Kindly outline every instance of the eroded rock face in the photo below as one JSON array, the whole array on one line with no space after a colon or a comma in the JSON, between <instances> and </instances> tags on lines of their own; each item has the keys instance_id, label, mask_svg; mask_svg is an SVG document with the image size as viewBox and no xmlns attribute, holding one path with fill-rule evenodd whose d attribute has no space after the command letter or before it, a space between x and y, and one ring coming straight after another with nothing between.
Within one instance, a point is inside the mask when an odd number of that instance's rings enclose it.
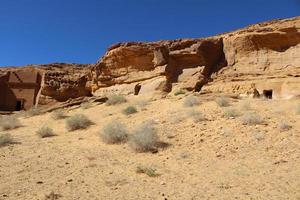
<instances>
[{"instance_id":1,"label":"eroded rock face","mask_svg":"<svg viewBox=\"0 0 300 200\"><path fill-rule=\"evenodd\" d=\"M94 64L84 65L59 63L31 66L36 68L44 74L40 94L40 104L48 104L55 101L62 101L83 96L100 95L111 92L129 94L165 94L179 88L196 91L225 92L244 94L250 94L254 91L261 93L272 90L274 98L288 98L300 95L300 17L278 20L257 24L235 31L204 39L183 39L153 42L139 42L119 43L110 47L104 56ZM0 74L15 68L0 68Z\"/></svg>"},{"instance_id":2,"label":"eroded rock face","mask_svg":"<svg viewBox=\"0 0 300 200\"><path fill-rule=\"evenodd\" d=\"M198 87L208 82L210 74L226 65L225 56L223 52L223 43L222 38L210 38L206 39L189 39L169 41L165 41L146 43L123 43L112 46L109 50L93 67L93 80L95 84L95 88L98 92L105 91L109 87L121 84L130 84L127 93L133 93L135 84L141 84L141 92L145 84L150 82L152 83L151 79L157 79L160 77L161 82L157 84L150 84L154 86L151 91L158 91L171 92L173 83L182 82L182 87L191 90L197 90ZM198 69L202 69L190 75L190 77L184 76L185 69ZM151 90L148 86L148 91Z\"/></svg>"}]
</instances>

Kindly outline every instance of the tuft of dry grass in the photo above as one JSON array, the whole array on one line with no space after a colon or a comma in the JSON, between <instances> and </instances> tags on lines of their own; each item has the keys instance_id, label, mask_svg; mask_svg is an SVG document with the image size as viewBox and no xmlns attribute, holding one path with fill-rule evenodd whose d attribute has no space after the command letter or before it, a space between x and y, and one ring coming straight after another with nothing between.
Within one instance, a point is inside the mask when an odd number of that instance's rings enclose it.
<instances>
[{"instance_id":1,"label":"tuft of dry grass","mask_svg":"<svg viewBox=\"0 0 300 200\"><path fill-rule=\"evenodd\" d=\"M230 105L229 102L228 98L224 97L220 97L216 99L216 103L221 107L226 107Z\"/></svg>"},{"instance_id":2,"label":"tuft of dry grass","mask_svg":"<svg viewBox=\"0 0 300 200\"><path fill-rule=\"evenodd\" d=\"M133 149L138 152L143 152L152 151L156 149L156 144L157 144L159 139L157 134L157 130L155 128L152 123L144 123L137 127L133 134L129 139L129 143L132 148Z\"/></svg>"},{"instance_id":3,"label":"tuft of dry grass","mask_svg":"<svg viewBox=\"0 0 300 200\"><path fill-rule=\"evenodd\" d=\"M224 116L228 118L234 118L239 116L239 114L237 110L233 108L228 108L230 109L226 109L224 112Z\"/></svg>"},{"instance_id":4,"label":"tuft of dry grass","mask_svg":"<svg viewBox=\"0 0 300 200\"><path fill-rule=\"evenodd\" d=\"M148 175L150 177L156 177L160 175L155 171L157 170L151 167L139 166L137 166L136 173L142 173Z\"/></svg>"},{"instance_id":5,"label":"tuft of dry grass","mask_svg":"<svg viewBox=\"0 0 300 200\"><path fill-rule=\"evenodd\" d=\"M262 123L262 119L261 118L258 114L254 113L245 113L241 118L242 124L247 125L255 125L260 124Z\"/></svg>"},{"instance_id":6,"label":"tuft of dry grass","mask_svg":"<svg viewBox=\"0 0 300 200\"><path fill-rule=\"evenodd\" d=\"M60 109L61 110L57 110L52 113L51 116L53 119L58 120L63 119L67 117L66 112L64 110Z\"/></svg>"},{"instance_id":7,"label":"tuft of dry grass","mask_svg":"<svg viewBox=\"0 0 300 200\"><path fill-rule=\"evenodd\" d=\"M44 127L39 128L36 132L38 136L40 136L42 138L51 137L55 136L55 135L52 129L48 127L44 126Z\"/></svg>"},{"instance_id":8,"label":"tuft of dry grass","mask_svg":"<svg viewBox=\"0 0 300 200\"><path fill-rule=\"evenodd\" d=\"M287 131L291 129L293 127L290 125L285 121L281 121L280 123L279 121L278 127L280 131Z\"/></svg>"},{"instance_id":9,"label":"tuft of dry grass","mask_svg":"<svg viewBox=\"0 0 300 200\"><path fill-rule=\"evenodd\" d=\"M123 103L127 102L127 100L123 95L113 94L109 96L107 102L106 100L106 105L114 105Z\"/></svg>"},{"instance_id":10,"label":"tuft of dry grass","mask_svg":"<svg viewBox=\"0 0 300 200\"><path fill-rule=\"evenodd\" d=\"M130 115L138 112L136 107L134 106L129 106L125 108L122 112L122 113L126 115Z\"/></svg>"},{"instance_id":11,"label":"tuft of dry grass","mask_svg":"<svg viewBox=\"0 0 300 200\"><path fill-rule=\"evenodd\" d=\"M20 120L15 116L13 115L9 116L5 116L1 118L0 119L0 126L2 129L3 130L9 130L17 128L21 126Z\"/></svg>"},{"instance_id":12,"label":"tuft of dry grass","mask_svg":"<svg viewBox=\"0 0 300 200\"><path fill-rule=\"evenodd\" d=\"M191 107L196 106L200 104L199 98L195 96L189 96L185 98L183 105L186 107Z\"/></svg>"},{"instance_id":13,"label":"tuft of dry grass","mask_svg":"<svg viewBox=\"0 0 300 200\"><path fill-rule=\"evenodd\" d=\"M126 141L128 136L128 132L126 126L120 122L115 120L112 121L104 126L100 134L100 136L103 142L108 144L112 144L121 143Z\"/></svg>"},{"instance_id":14,"label":"tuft of dry grass","mask_svg":"<svg viewBox=\"0 0 300 200\"><path fill-rule=\"evenodd\" d=\"M0 147L6 146L6 145L14 143L12 138L10 134L8 133L4 134L1 134L0 137Z\"/></svg>"},{"instance_id":15,"label":"tuft of dry grass","mask_svg":"<svg viewBox=\"0 0 300 200\"><path fill-rule=\"evenodd\" d=\"M34 107L30 109L25 112L26 117L30 117L35 116L42 114L42 112L40 108Z\"/></svg>"},{"instance_id":16,"label":"tuft of dry grass","mask_svg":"<svg viewBox=\"0 0 300 200\"><path fill-rule=\"evenodd\" d=\"M200 121L204 121L206 120L204 116L201 112L193 110L191 110L188 112L188 116L192 118L195 123L202 122Z\"/></svg>"},{"instance_id":17,"label":"tuft of dry grass","mask_svg":"<svg viewBox=\"0 0 300 200\"><path fill-rule=\"evenodd\" d=\"M66 120L66 124L67 130L72 131L80 129L85 129L89 127L89 126L93 124L92 123L90 119L89 118L82 114L77 114L71 117Z\"/></svg>"}]
</instances>

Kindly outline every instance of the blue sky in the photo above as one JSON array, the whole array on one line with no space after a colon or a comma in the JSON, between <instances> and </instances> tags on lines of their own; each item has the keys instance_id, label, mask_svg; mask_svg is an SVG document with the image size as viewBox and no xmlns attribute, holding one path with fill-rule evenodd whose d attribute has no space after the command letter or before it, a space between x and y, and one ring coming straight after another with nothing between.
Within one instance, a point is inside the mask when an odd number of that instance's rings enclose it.
<instances>
[{"instance_id":1,"label":"blue sky","mask_svg":"<svg viewBox=\"0 0 300 200\"><path fill-rule=\"evenodd\" d=\"M300 15L300 0L183 0L0 0L0 66L18 66L28 64L38 64L54 62L93 63L105 53L107 47L116 42L129 41L150 41L181 38L193 38L204 37L233 30L251 24L276 18L284 18Z\"/></svg>"}]
</instances>

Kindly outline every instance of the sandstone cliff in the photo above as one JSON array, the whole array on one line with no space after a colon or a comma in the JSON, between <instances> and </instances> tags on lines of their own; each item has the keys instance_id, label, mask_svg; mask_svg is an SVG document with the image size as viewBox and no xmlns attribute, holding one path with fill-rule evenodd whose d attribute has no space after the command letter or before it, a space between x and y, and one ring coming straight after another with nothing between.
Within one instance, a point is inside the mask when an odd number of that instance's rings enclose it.
<instances>
[{"instance_id":1,"label":"sandstone cliff","mask_svg":"<svg viewBox=\"0 0 300 200\"><path fill-rule=\"evenodd\" d=\"M212 37L203 39L184 39L169 41L164 41L143 43L139 42L123 43L116 44L109 48L107 52L92 68L93 86L95 92L99 94L102 92L113 91L128 93L133 93L134 89L137 85L141 88L140 92L145 93L161 91L170 92L173 87L199 91L202 89L214 92L218 91L222 92L251 93L255 87L261 93L265 90L274 90L274 97L288 97L299 95L300 87L299 79L300 69L300 17L271 21L250 26L246 28Z\"/></svg>"}]
</instances>

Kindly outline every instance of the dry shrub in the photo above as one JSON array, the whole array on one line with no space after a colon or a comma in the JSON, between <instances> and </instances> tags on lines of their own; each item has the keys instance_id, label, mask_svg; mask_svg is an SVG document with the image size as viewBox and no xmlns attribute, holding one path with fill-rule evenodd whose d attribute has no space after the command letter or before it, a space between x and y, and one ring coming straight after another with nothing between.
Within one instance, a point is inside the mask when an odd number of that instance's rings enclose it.
<instances>
[{"instance_id":1,"label":"dry shrub","mask_svg":"<svg viewBox=\"0 0 300 200\"><path fill-rule=\"evenodd\" d=\"M204 115L200 112L199 111L191 110L190 112L189 110L188 116L194 119L192 120L196 123L200 122L205 120L205 119Z\"/></svg>"},{"instance_id":2,"label":"dry shrub","mask_svg":"<svg viewBox=\"0 0 300 200\"><path fill-rule=\"evenodd\" d=\"M20 120L15 116L11 115L12 116L5 116L1 118L0 119L0 125L2 129L3 130L9 130L17 128L21 126Z\"/></svg>"},{"instance_id":3,"label":"dry shrub","mask_svg":"<svg viewBox=\"0 0 300 200\"><path fill-rule=\"evenodd\" d=\"M229 102L228 98L224 97L220 97L216 99L216 103L221 107L225 107L229 106Z\"/></svg>"},{"instance_id":4,"label":"dry shrub","mask_svg":"<svg viewBox=\"0 0 300 200\"><path fill-rule=\"evenodd\" d=\"M26 117L30 117L35 116L42 114L42 112L40 108L34 107L32 108L25 112L27 113L26 114L25 113Z\"/></svg>"},{"instance_id":5,"label":"dry shrub","mask_svg":"<svg viewBox=\"0 0 300 200\"><path fill-rule=\"evenodd\" d=\"M57 110L52 113L51 117L56 120L63 119L67 117L66 112L64 110L60 109L61 110Z\"/></svg>"},{"instance_id":6,"label":"dry shrub","mask_svg":"<svg viewBox=\"0 0 300 200\"><path fill-rule=\"evenodd\" d=\"M71 117L66 120L66 126L69 131L72 131L80 129L85 129L91 125L92 125L92 124L91 120L87 119L89 118L82 114L77 114Z\"/></svg>"},{"instance_id":7,"label":"dry shrub","mask_svg":"<svg viewBox=\"0 0 300 200\"><path fill-rule=\"evenodd\" d=\"M155 149L156 149L156 144L157 144L159 139L157 134L157 130L155 128L152 123L144 123L135 129L134 134L130 137L129 142L130 145L135 151L140 152L144 152L151 151Z\"/></svg>"},{"instance_id":8,"label":"dry shrub","mask_svg":"<svg viewBox=\"0 0 300 200\"><path fill-rule=\"evenodd\" d=\"M125 108L122 112L122 113L126 115L130 115L138 112L136 107L133 106L129 106Z\"/></svg>"},{"instance_id":9,"label":"dry shrub","mask_svg":"<svg viewBox=\"0 0 300 200\"><path fill-rule=\"evenodd\" d=\"M14 143L13 142L13 140L10 134L6 133L7 134L1 134L0 137L0 147L6 146L6 145Z\"/></svg>"},{"instance_id":10,"label":"dry shrub","mask_svg":"<svg viewBox=\"0 0 300 200\"><path fill-rule=\"evenodd\" d=\"M108 144L112 144L121 143L126 141L128 136L128 132L126 126L120 122L114 120L112 121L103 127L103 130L101 131L100 136L103 142Z\"/></svg>"},{"instance_id":11,"label":"dry shrub","mask_svg":"<svg viewBox=\"0 0 300 200\"><path fill-rule=\"evenodd\" d=\"M186 107L191 107L196 106L200 104L199 98L195 96L189 96L185 98L183 105Z\"/></svg>"},{"instance_id":12,"label":"dry shrub","mask_svg":"<svg viewBox=\"0 0 300 200\"><path fill-rule=\"evenodd\" d=\"M285 121L281 121L278 125L279 130L282 131L287 131L291 129L293 127L290 125Z\"/></svg>"},{"instance_id":13,"label":"dry shrub","mask_svg":"<svg viewBox=\"0 0 300 200\"><path fill-rule=\"evenodd\" d=\"M109 96L107 102L106 100L106 105L114 105L124 103L128 101L126 99L123 95L113 94Z\"/></svg>"},{"instance_id":14,"label":"dry shrub","mask_svg":"<svg viewBox=\"0 0 300 200\"><path fill-rule=\"evenodd\" d=\"M230 109L226 109L224 112L225 117L230 118L234 118L239 116L239 114L237 110L233 108L228 108Z\"/></svg>"},{"instance_id":15,"label":"dry shrub","mask_svg":"<svg viewBox=\"0 0 300 200\"><path fill-rule=\"evenodd\" d=\"M150 177L155 177L159 176L159 175L153 167L137 166L136 173L142 173L148 175Z\"/></svg>"},{"instance_id":16,"label":"dry shrub","mask_svg":"<svg viewBox=\"0 0 300 200\"><path fill-rule=\"evenodd\" d=\"M52 129L48 127L44 126L46 127L40 127L42 128L38 129L36 133L38 133L36 134L42 138L51 137L55 136L55 135Z\"/></svg>"},{"instance_id":17,"label":"dry shrub","mask_svg":"<svg viewBox=\"0 0 300 200\"><path fill-rule=\"evenodd\" d=\"M260 124L262 123L262 119L261 118L258 114L254 113L248 113L244 114L241 118L242 124L247 125L255 125Z\"/></svg>"}]
</instances>

